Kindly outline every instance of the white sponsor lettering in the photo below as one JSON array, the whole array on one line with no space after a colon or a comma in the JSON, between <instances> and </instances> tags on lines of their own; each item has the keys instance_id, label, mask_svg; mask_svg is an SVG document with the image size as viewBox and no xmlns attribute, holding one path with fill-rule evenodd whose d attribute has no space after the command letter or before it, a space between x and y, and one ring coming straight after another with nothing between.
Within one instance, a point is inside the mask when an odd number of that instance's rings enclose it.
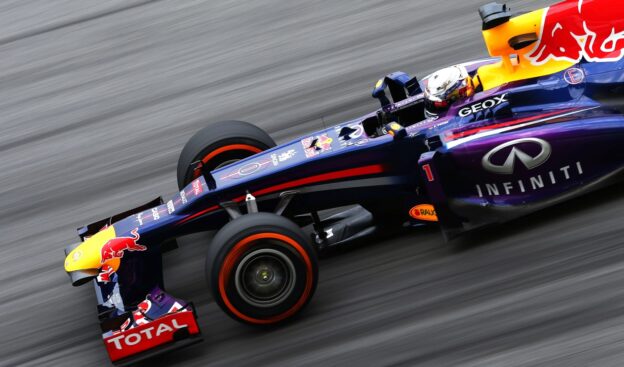
<instances>
[{"instance_id":1,"label":"white sponsor lettering","mask_svg":"<svg viewBox=\"0 0 624 367\"><path fill-rule=\"evenodd\" d=\"M172 332L173 330L171 327L166 324L163 323L159 325L156 331L156 336L160 336L163 332Z\"/></svg>"},{"instance_id":2,"label":"white sponsor lettering","mask_svg":"<svg viewBox=\"0 0 624 367\"><path fill-rule=\"evenodd\" d=\"M197 196L202 193L203 189L200 181L198 179L192 182L192 184L193 192L195 196Z\"/></svg>"},{"instance_id":3,"label":"white sponsor lettering","mask_svg":"<svg viewBox=\"0 0 624 367\"><path fill-rule=\"evenodd\" d=\"M480 102L474 104L463 108L459 112L459 116L464 117L468 116L468 115L476 113L480 111L489 109L508 101L506 98L507 94L504 94L500 96L494 96L493 98Z\"/></svg>"},{"instance_id":4,"label":"white sponsor lettering","mask_svg":"<svg viewBox=\"0 0 624 367\"><path fill-rule=\"evenodd\" d=\"M556 185L583 175L584 173L581 163L576 161L574 165L567 165L560 168L532 176L526 179L521 179L513 182L511 181L488 183L480 184L475 185L476 190L478 197L492 197L506 195L520 194L529 191L537 191L542 189L549 185Z\"/></svg>"},{"instance_id":5,"label":"white sponsor lettering","mask_svg":"<svg viewBox=\"0 0 624 367\"><path fill-rule=\"evenodd\" d=\"M184 328L189 326L185 324L180 325L178 324L178 320L174 319L173 318L172 323L173 327L177 329L179 329Z\"/></svg>"},{"instance_id":6,"label":"white sponsor lettering","mask_svg":"<svg viewBox=\"0 0 624 367\"><path fill-rule=\"evenodd\" d=\"M287 151L279 154L277 158L278 158L279 162L283 162L295 156L297 150L291 149Z\"/></svg>"},{"instance_id":7,"label":"white sponsor lettering","mask_svg":"<svg viewBox=\"0 0 624 367\"><path fill-rule=\"evenodd\" d=\"M121 351L122 347L120 340L124 338L124 335L117 335L119 336L112 337L108 339L107 338L107 343L111 343L115 344L115 348Z\"/></svg>"},{"instance_id":8,"label":"white sponsor lettering","mask_svg":"<svg viewBox=\"0 0 624 367\"><path fill-rule=\"evenodd\" d=\"M147 339L151 339L152 337L151 331L155 328L152 327L150 327L143 330L140 330L139 332L145 335Z\"/></svg>"},{"instance_id":9,"label":"white sponsor lettering","mask_svg":"<svg viewBox=\"0 0 624 367\"><path fill-rule=\"evenodd\" d=\"M188 324L179 324L177 319L172 319L170 325L164 322L158 325L155 333L153 333L154 327L149 327L138 332L127 334L126 335L122 334L108 338L106 341L109 344L114 344L116 350L122 350L124 347L137 345L144 340L150 340L164 333L170 333L178 329L188 327Z\"/></svg>"},{"instance_id":10,"label":"white sponsor lettering","mask_svg":"<svg viewBox=\"0 0 624 367\"><path fill-rule=\"evenodd\" d=\"M124 341L126 345L131 346L138 344L142 339L141 335L137 333L133 334L127 335Z\"/></svg>"}]
</instances>

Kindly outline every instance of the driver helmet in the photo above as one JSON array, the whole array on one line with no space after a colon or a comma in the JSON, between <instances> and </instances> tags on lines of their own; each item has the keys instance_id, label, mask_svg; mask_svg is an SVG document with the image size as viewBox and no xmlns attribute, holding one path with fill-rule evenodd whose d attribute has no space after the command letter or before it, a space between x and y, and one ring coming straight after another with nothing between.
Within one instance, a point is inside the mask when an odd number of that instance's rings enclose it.
<instances>
[{"instance_id":1,"label":"driver helmet","mask_svg":"<svg viewBox=\"0 0 624 367\"><path fill-rule=\"evenodd\" d=\"M427 80L427 84L424 92L425 102L425 114L427 118L438 117L439 113L447 110L451 104L459 99L472 95L474 88L470 77L465 67L461 65L457 65L442 69L432 74Z\"/></svg>"}]
</instances>

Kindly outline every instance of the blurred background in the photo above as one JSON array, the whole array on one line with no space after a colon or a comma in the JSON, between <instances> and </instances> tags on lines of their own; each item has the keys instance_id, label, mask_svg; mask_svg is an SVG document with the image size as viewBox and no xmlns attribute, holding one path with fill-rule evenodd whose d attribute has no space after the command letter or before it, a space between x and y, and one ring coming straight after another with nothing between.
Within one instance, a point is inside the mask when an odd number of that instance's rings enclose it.
<instances>
[{"instance_id":1,"label":"blurred background","mask_svg":"<svg viewBox=\"0 0 624 367\"><path fill-rule=\"evenodd\" d=\"M280 142L373 110L378 106L369 94L376 79L398 69L420 77L445 65L486 56L477 9L486 0L309 1L125 0L5 0L0 3L0 259L0 366L106 366L108 359L99 334L93 290L88 286L73 289L63 269L63 247L78 240L74 228L176 191L175 171L178 155L187 139L208 121L238 118L258 124ZM179 250L164 256L166 283L171 294L196 302L205 342L144 364L148 366L368 365L373 366L621 366L624 359L624 228L622 221L624 199L618 186L505 225L445 243L435 227L363 245L321 261L319 288L312 302L299 321L269 332L259 332L230 320L210 299L204 279L204 257L211 233L181 238ZM553 1L507 1L513 10L533 10Z\"/></svg>"}]
</instances>

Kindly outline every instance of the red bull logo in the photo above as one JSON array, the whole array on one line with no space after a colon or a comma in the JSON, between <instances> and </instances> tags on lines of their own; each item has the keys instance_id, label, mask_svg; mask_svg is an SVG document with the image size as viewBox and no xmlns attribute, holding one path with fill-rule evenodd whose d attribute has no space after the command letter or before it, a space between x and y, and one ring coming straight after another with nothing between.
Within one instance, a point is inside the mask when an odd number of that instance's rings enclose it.
<instances>
[{"instance_id":1,"label":"red bull logo","mask_svg":"<svg viewBox=\"0 0 624 367\"><path fill-rule=\"evenodd\" d=\"M140 303L138 304L137 309L141 311L142 313L146 313L151 309L152 305L151 300L147 299L145 299Z\"/></svg>"},{"instance_id":2,"label":"red bull logo","mask_svg":"<svg viewBox=\"0 0 624 367\"><path fill-rule=\"evenodd\" d=\"M149 323L149 319L145 317L150 309L151 309L152 305L151 300L147 299L143 301L137 306L137 310L133 312L134 320L137 326L138 325L145 325L143 324Z\"/></svg>"},{"instance_id":3,"label":"red bull logo","mask_svg":"<svg viewBox=\"0 0 624 367\"><path fill-rule=\"evenodd\" d=\"M110 266L106 265L103 265L97 277L97 281L101 283L107 283L112 281L114 273L114 269Z\"/></svg>"},{"instance_id":4,"label":"red bull logo","mask_svg":"<svg viewBox=\"0 0 624 367\"><path fill-rule=\"evenodd\" d=\"M103 245L101 249L101 264L111 259L116 258L122 258L125 251L144 251L148 248L144 246L137 243L140 237L138 233L138 228L131 231L132 237L117 237L110 240Z\"/></svg>"},{"instance_id":5,"label":"red bull logo","mask_svg":"<svg viewBox=\"0 0 624 367\"><path fill-rule=\"evenodd\" d=\"M550 60L578 62L583 58L589 61L618 61L624 56L624 3L620 0L566 0L546 9L542 23L540 39L534 50L528 55L534 65L542 65Z\"/></svg>"}]
</instances>

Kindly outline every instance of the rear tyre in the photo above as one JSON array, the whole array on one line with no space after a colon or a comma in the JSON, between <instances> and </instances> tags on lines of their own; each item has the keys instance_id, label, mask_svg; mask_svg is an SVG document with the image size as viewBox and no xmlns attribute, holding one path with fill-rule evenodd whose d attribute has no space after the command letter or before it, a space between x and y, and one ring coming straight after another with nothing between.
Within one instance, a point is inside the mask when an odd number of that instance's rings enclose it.
<instances>
[{"instance_id":1,"label":"rear tyre","mask_svg":"<svg viewBox=\"0 0 624 367\"><path fill-rule=\"evenodd\" d=\"M309 239L298 226L286 218L270 213L255 213L242 216L226 224L215 236L210 246L206 262L206 274L212 294L217 303L229 316L241 322L254 325L273 325L289 320L300 312L308 303L316 289L318 274L317 257Z\"/></svg>"},{"instance_id":2,"label":"rear tyre","mask_svg":"<svg viewBox=\"0 0 624 367\"><path fill-rule=\"evenodd\" d=\"M191 163L202 160L205 169L209 171L222 167L276 146L272 138L264 131L255 125L241 121L223 121L210 124L193 135L184 147L180 155L177 168L177 176L178 186L180 191L193 180L201 175L200 170L194 170Z\"/></svg>"}]
</instances>

